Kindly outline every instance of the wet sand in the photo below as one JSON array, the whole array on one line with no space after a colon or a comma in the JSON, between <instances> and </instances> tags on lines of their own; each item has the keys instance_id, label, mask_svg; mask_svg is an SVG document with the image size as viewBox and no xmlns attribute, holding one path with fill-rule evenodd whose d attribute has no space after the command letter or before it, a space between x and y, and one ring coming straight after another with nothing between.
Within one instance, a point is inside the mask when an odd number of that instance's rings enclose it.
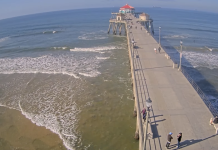
<instances>
[{"instance_id":1,"label":"wet sand","mask_svg":"<svg viewBox=\"0 0 218 150\"><path fill-rule=\"evenodd\" d=\"M28 119L23 116L20 112L16 110L10 109L4 107L0 107L0 150L10 150L14 149L19 150L66 150L61 139L60 139L58 135L55 134L49 130L44 127L40 127L34 124Z\"/></svg>"}]
</instances>

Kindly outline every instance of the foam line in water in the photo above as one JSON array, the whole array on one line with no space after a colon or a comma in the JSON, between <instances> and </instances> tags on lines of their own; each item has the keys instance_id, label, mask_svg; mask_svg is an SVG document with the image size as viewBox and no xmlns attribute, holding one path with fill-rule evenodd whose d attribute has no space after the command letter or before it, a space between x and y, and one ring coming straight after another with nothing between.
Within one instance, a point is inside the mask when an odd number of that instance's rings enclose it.
<instances>
[{"instance_id":1,"label":"foam line in water","mask_svg":"<svg viewBox=\"0 0 218 150\"><path fill-rule=\"evenodd\" d=\"M94 32L84 33L80 36L78 36L78 39L83 40L99 40L106 39L109 37L104 35L107 35L105 33L107 32L105 31L100 31L98 32Z\"/></svg>"},{"instance_id":2,"label":"foam line in water","mask_svg":"<svg viewBox=\"0 0 218 150\"><path fill-rule=\"evenodd\" d=\"M188 35L166 35L168 36L163 36L163 38L170 39L185 39L189 37Z\"/></svg>"},{"instance_id":3,"label":"foam line in water","mask_svg":"<svg viewBox=\"0 0 218 150\"><path fill-rule=\"evenodd\" d=\"M79 72L79 74L87 77L95 77L99 75L100 74L102 73L98 72L94 72L86 73Z\"/></svg>"},{"instance_id":4,"label":"foam line in water","mask_svg":"<svg viewBox=\"0 0 218 150\"><path fill-rule=\"evenodd\" d=\"M58 32L62 32L60 31L44 31L41 33L46 34L54 34Z\"/></svg>"},{"instance_id":5,"label":"foam line in water","mask_svg":"<svg viewBox=\"0 0 218 150\"><path fill-rule=\"evenodd\" d=\"M109 59L111 57L95 57L100 60L102 59L105 60L105 59Z\"/></svg>"},{"instance_id":6,"label":"foam line in water","mask_svg":"<svg viewBox=\"0 0 218 150\"><path fill-rule=\"evenodd\" d=\"M53 49L63 49L64 50L68 48L69 47L53 47Z\"/></svg>"},{"instance_id":7,"label":"foam line in water","mask_svg":"<svg viewBox=\"0 0 218 150\"><path fill-rule=\"evenodd\" d=\"M0 38L0 42L3 42L9 39L9 37L3 37L5 38Z\"/></svg>"},{"instance_id":8,"label":"foam line in water","mask_svg":"<svg viewBox=\"0 0 218 150\"><path fill-rule=\"evenodd\" d=\"M78 48L70 49L70 51L75 52L98 52L110 50L119 49L119 47L111 46L107 46L109 47L106 46L104 47L100 47L86 48Z\"/></svg>"}]
</instances>

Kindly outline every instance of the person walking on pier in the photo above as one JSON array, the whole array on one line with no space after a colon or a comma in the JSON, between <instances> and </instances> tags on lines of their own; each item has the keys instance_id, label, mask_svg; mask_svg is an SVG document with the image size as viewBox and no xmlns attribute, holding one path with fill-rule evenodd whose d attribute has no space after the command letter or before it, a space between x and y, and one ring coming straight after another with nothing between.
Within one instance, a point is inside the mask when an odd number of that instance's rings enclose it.
<instances>
[{"instance_id":1,"label":"person walking on pier","mask_svg":"<svg viewBox=\"0 0 218 150\"><path fill-rule=\"evenodd\" d=\"M146 113L146 108L142 108L144 109L140 112L143 113L143 118L145 123L146 118L146 115L147 111Z\"/></svg>"},{"instance_id":2,"label":"person walking on pier","mask_svg":"<svg viewBox=\"0 0 218 150\"><path fill-rule=\"evenodd\" d=\"M158 48L159 53L160 53L161 47Z\"/></svg>"},{"instance_id":3,"label":"person walking on pier","mask_svg":"<svg viewBox=\"0 0 218 150\"><path fill-rule=\"evenodd\" d=\"M166 145L167 149L169 148L172 138L173 140L172 134L174 133L170 132L167 137L167 141Z\"/></svg>"},{"instance_id":4,"label":"person walking on pier","mask_svg":"<svg viewBox=\"0 0 218 150\"><path fill-rule=\"evenodd\" d=\"M154 48L155 53L157 54L157 50L158 49Z\"/></svg>"},{"instance_id":5,"label":"person walking on pier","mask_svg":"<svg viewBox=\"0 0 218 150\"><path fill-rule=\"evenodd\" d=\"M182 133L180 133L177 135L178 145L177 143L177 147L179 150L181 140L182 138Z\"/></svg>"},{"instance_id":6,"label":"person walking on pier","mask_svg":"<svg viewBox=\"0 0 218 150\"><path fill-rule=\"evenodd\" d=\"M216 116L215 118L211 118L210 121L210 125L217 124L218 122L218 117Z\"/></svg>"}]
</instances>

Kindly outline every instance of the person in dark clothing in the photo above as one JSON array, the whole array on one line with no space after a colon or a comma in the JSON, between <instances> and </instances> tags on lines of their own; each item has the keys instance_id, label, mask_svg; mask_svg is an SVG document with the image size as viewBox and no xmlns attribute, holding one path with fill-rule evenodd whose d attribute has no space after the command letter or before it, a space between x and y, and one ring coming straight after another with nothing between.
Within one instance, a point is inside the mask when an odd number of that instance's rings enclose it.
<instances>
[{"instance_id":1,"label":"person in dark clothing","mask_svg":"<svg viewBox=\"0 0 218 150\"><path fill-rule=\"evenodd\" d=\"M159 53L160 53L161 47L158 48Z\"/></svg>"},{"instance_id":2,"label":"person in dark clothing","mask_svg":"<svg viewBox=\"0 0 218 150\"><path fill-rule=\"evenodd\" d=\"M178 145L177 143L177 148L181 147L180 146L180 144L182 137L182 133L180 133L177 135Z\"/></svg>"},{"instance_id":3,"label":"person in dark clothing","mask_svg":"<svg viewBox=\"0 0 218 150\"><path fill-rule=\"evenodd\" d=\"M167 141L166 145L167 149L169 148L172 138L173 140L172 134L174 133L170 132L167 137Z\"/></svg>"},{"instance_id":4,"label":"person in dark clothing","mask_svg":"<svg viewBox=\"0 0 218 150\"><path fill-rule=\"evenodd\" d=\"M210 121L210 125L215 124L217 124L218 122L218 117L216 116L215 118L211 118Z\"/></svg>"},{"instance_id":5,"label":"person in dark clothing","mask_svg":"<svg viewBox=\"0 0 218 150\"><path fill-rule=\"evenodd\" d=\"M215 124L217 124L218 122L218 117L216 116L213 122Z\"/></svg>"},{"instance_id":6,"label":"person in dark clothing","mask_svg":"<svg viewBox=\"0 0 218 150\"><path fill-rule=\"evenodd\" d=\"M140 112L143 113L143 118L145 122L146 119L146 113L147 113L145 108Z\"/></svg>"}]
</instances>

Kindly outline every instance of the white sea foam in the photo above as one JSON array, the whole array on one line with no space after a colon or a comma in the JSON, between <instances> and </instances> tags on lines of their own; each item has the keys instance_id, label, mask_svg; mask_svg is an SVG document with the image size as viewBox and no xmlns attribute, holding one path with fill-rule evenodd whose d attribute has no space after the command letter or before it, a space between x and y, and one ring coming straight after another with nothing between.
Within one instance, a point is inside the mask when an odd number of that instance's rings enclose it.
<instances>
[{"instance_id":1,"label":"white sea foam","mask_svg":"<svg viewBox=\"0 0 218 150\"><path fill-rule=\"evenodd\" d=\"M105 59L109 59L111 57L95 57L100 60L102 59L105 60Z\"/></svg>"},{"instance_id":2,"label":"white sea foam","mask_svg":"<svg viewBox=\"0 0 218 150\"><path fill-rule=\"evenodd\" d=\"M41 33L46 34L54 34L58 32L56 31L44 31Z\"/></svg>"},{"instance_id":3,"label":"white sea foam","mask_svg":"<svg viewBox=\"0 0 218 150\"><path fill-rule=\"evenodd\" d=\"M53 47L53 49L63 49L64 50L68 48L69 47Z\"/></svg>"},{"instance_id":4,"label":"white sea foam","mask_svg":"<svg viewBox=\"0 0 218 150\"><path fill-rule=\"evenodd\" d=\"M183 55L188 61L189 62L190 62L192 66L197 67L204 67L212 69L218 68L218 55L216 55L212 53L208 52L208 53L195 52L185 51L184 50Z\"/></svg>"},{"instance_id":5,"label":"white sea foam","mask_svg":"<svg viewBox=\"0 0 218 150\"><path fill-rule=\"evenodd\" d=\"M107 35L105 33L107 32L103 31L98 31L100 32L96 32L84 33L80 36L79 35L78 39L83 40L97 40L106 39L109 37L104 35Z\"/></svg>"},{"instance_id":6,"label":"white sea foam","mask_svg":"<svg viewBox=\"0 0 218 150\"><path fill-rule=\"evenodd\" d=\"M35 84L29 85L26 84L27 81L25 77L18 77L11 79L11 82L7 82L0 85L1 91L3 94L0 98L0 106L4 106L10 108L20 110L25 117L29 119L34 123L39 126L43 126L55 133L59 135L59 137L63 140L64 144L69 150L73 150L76 141L78 140L76 128L77 128L77 116L80 112L80 108L79 108L74 100L77 98L76 94L83 92L83 87L79 84L78 80L72 81L72 79L58 80L54 83L53 80L42 80L37 82L37 90L28 90Z\"/></svg>"},{"instance_id":7,"label":"white sea foam","mask_svg":"<svg viewBox=\"0 0 218 150\"><path fill-rule=\"evenodd\" d=\"M79 74L87 77L95 77L99 75L100 73L101 75L101 73L97 71L95 72L91 71L93 72L85 73L79 72Z\"/></svg>"},{"instance_id":8,"label":"white sea foam","mask_svg":"<svg viewBox=\"0 0 218 150\"><path fill-rule=\"evenodd\" d=\"M0 42L3 42L9 39L9 37L3 37L5 38L0 38Z\"/></svg>"},{"instance_id":9,"label":"white sea foam","mask_svg":"<svg viewBox=\"0 0 218 150\"><path fill-rule=\"evenodd\" d=\"M78 48L70 49L70 51L75 52L97 52L102 53L100 52L110 50L119 49L119 47L113 46L106 46L104 47L100 47L86 48Z\"/></svg>"},{"instance_id":10,"label":"white sea foam","mask_svg":"<svg viewBox=\"0 0 218 150\"><path fill-rule=\"evenodd\" d=\"M163 38L170 39L184 39L188 38L188 35L166 35L168 36L163 36Z\"/></svg>"},{"instance_id":11,"label":"white sea foam","mask_svg":"<svg viewBox=\"0 0 218 150\"><path fill-rule=\"evenodd\" d=\"M96 37L91 37L83 35L84 36L79 36L78 39L85 40L94 40L107 39L109 37L100 37L102 36Z\"/></svg>"},{"instance_id":12,"label":"white sea foam","mask_svg":"<svg viewBox=\"0 0 218 150\"><path fill-rule=\"evenodd\" d=\"M94 77L95 77L100 74L97 69L99 68L99 63L104 60L97 60L95 56L86 58L87 57L77 57L72 54L67 54L69 55L59 55L55 56L51 55L47 55L39 57L32 58L32 57L7 58L1 58L0 61L0 74L4 74L25 73L34 73L55 74L63 74L72 76L79 79L78 74L85 76Z\"/></svg>"}]
</instances>

